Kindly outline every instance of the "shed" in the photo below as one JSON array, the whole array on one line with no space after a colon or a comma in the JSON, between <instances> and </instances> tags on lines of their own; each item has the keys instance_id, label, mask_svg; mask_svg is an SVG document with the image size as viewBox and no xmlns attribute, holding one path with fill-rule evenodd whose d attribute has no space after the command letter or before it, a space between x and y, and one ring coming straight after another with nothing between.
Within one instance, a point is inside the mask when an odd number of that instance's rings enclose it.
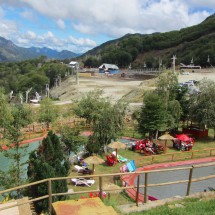
<instances>
[{"instance_id":1,"label":"shed","mask_svg":"<svg viewBox=\"0 0 215 215\"><path fill-rule=\"evenodd\" d=\"M108 74L118 74L119 72L119 67L117 65L111 64L107 64L106 63L102 64L99 68L99 73L103 73L108 72Z\"/></svg>"},{"instance_id":2,"label":"shed","mask_svg":"<svg viewBox=\"0 0 215 215\"><path fill-rule=\"evenodd\" d=\"M69 63L69 67L78 69L79 67L79 63L76 61L72 61Z\"/></svg>"}]
</instances>

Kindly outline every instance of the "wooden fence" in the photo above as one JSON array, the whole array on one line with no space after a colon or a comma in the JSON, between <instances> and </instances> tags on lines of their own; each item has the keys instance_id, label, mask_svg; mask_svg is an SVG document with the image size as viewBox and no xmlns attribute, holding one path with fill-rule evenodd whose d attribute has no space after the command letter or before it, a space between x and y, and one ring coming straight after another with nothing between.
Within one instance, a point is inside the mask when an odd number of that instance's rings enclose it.
<instances>
[{"instance_id":1,"label":"wooden fence","mask_svg":"<svg viewBox=\"0 0 215 215\"><path fill-rule=\"evenodd\" d=\"M190 192L191 185L193 182L197 182L209 179L215 178L215 175L211 175L197 178L193 178L193 172L195 168L203 168L209 166L215 166L215 163L208 163L210 164L193 165L195 166L170 169L163 169L147 171L139 171L128 173L103 174L101 175L93 175L93 178L98 178L98 190L87 190L70 193L52 193L52 182L60 180L71 180L72 177L68 177L50 178L20 186L5 190L0 191L0 195L23 189L25 189L35 185L38 185L43 183L47 183L48 191L47 195L41 196L37 198L31 199L23 203L19 203L1 208L0 211L25 204L35 202L41 200L48 199L48 204L50 215L52 211L53 196L66 196L71 195L82 194L92 192L98 192L101 199L103 198L103 191L108 192L113 191L113 189L105 190L103 188L103 179L106 177L122 177L127 175L130 176L134 175L137 176L137 185L119 187L118 189L114 188L114 191L118 190L120 191L125 190L131 189L135 189L136 195L136 205L138 206L139 202L140 188L144 188L144 203L148 202L148 187L153 187L171 185L183 183L187 183L186 195L189 196ZM173 171L178 171L181 170L189 170L189 175L187 179L178 181L174 181L166 182L158 184L150 184L150 181L148 181L148 178L151 173L160 172L164 172ZM141 185L140 174L144 174L145 180L144 184ZM82 176L83 179L90 176ZM77 176L77 178L81 176Z\"/></svg>"},{"instance_id":2,"label":"wooden fence","mask_svg":"<svg viewBox=\"0 0 215 215\"><path fill-rule=\"evenodd\" d=\"M195 150L180 152L168 153L164 154L156 155L143 156L142 158L137 158L135 159L135 163L138 167L143 166L148 164L164 162L170 162L184 160L192 159L197 158L210 157L215 156L215 148L206 148L204 149L199 150Z\"/></svg>"}]
</instances>

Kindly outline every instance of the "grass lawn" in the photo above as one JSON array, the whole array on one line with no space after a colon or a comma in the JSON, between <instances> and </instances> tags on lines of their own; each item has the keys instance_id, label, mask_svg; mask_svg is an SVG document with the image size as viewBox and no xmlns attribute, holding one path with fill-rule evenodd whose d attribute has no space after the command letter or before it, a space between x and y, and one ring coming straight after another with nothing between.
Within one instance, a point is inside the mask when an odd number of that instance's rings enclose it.
<instances>
[{"instance_id":1,"label":"grass lawn","mask_svg":"<svg viewBox=\"0 0 215 215\"><path fill-rule=\"evenodd\" d=\"M137 215L141 214L148 215L193 215L210 215L215 214L215 199L209 199L211 200L204 199L204 200L197 198L187 198L184 200L180 201L169 204L167 204L163 206L152 209L148 211L131 213L128 215Z\"/></svg>"},{"instance_id":2,"label":"grass lawn","mask_svg":"<svg viewBox=\"0 0 215 215\"><path fill-rule=\"evenodd\" d=\"M167 140L167 148L166 155L155 155L154 163L169 162L172 154L176 154L174 158L175 161L180 160L187 160L190 156L191 152L189 152L189 156L187 152L181 152L176 150L172 148L172 142ZM147 156L138 152L135 152L129 149L125 150L118 150L118 154L130 160L135 160L136 166L141 167L147 164L151 164L153 162L151 161L152 157L151 156ZM209 156L209 151L207 151L207 154L203 154L203 149L210 148L215 148L215 141L210 136L209 138L196 140L192 152L193 150L195 154L194 158L203 157ZM95 175L104 174L119 173L120 169L123 164L118 162L115 166L109 166L105 164L95 165ZM94 177L95 184L90 187L85 187L87 186L81 187L72 185L69 181L69 189L73 189L75 191L82 191L99 190L99 181L98 177ZM121 192L121 194L111 194L111 199L115 199L113 203L117 201L118 203L123 204L131 203L133 201L124 193L126 192ZM103 184L115 183L120 183L119 181L115 181L113 177L103 177ZM80 177L84 175L79 174L75 171L72 171L73 167L71 165L71 169L70 176L73 177ZM172 211L167 206L162 209L166 214L166 211ZM106 160L106 154L104 154L99 156L105 160ZM174 214L181 214L180 210L184 210L180 208L175 209L180 211L179 212ZM84 194L76 196L77 197L84 196L88 196L88 194ZM200 150L200 153L196 153L197 150ZM139 136L135 134L136 138ZM89 168L93 168L90 165ZM75 199L75 196L71 197ZM110 151L108 154L112 153ZM167 214L172 214L171 212ZM133 132L132 135L133 138Z\"/></svg>"}]
</instances>

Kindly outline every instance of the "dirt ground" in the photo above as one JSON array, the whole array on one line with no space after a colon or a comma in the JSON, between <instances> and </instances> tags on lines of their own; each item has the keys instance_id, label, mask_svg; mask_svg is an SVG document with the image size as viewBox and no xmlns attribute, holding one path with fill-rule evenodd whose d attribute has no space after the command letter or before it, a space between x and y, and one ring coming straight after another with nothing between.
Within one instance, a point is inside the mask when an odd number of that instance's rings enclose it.
<instances>
[{"instance_id":1,"label":"dirt ground","mask_svg":"<svg viewBox=\"0 0 215 215\"><path fill-rule=\"evenodd\" d=\"M155 89L155 83L156 79L155 78L143 80L144 79L137 79L116 77L98 76L94 76L92 77L79 77L79 83L77 86L75 77L71 77L65 81L59 86L51 90L50 93L53 97L59 98L60 102L67 103L79 99L86 93L95 89L102 89L105 97L110 97L114 101L119 99L126 95L130 94L131 102L137 103L143 100L137 98L136 101L134 98L140 91L150 89ZM210 79L215 81L215 69L213 70L202 70L201 72L189 73L189 75L185 75L179 74L179 83L191 80L201 81L204 78Z\"/></svg>"}]
</instances>

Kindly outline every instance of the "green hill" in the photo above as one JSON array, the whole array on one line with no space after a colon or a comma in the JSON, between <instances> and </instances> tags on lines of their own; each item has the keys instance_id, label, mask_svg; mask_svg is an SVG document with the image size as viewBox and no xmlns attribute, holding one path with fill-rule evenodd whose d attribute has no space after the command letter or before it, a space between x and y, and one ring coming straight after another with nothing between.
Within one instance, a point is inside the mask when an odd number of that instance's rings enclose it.
<instances>
[{"instance_id":1,"label":"green hill","mask_svg":"<svg viewBox=\"0 0 215 215\"><path fill-rule=\"evenodd\" d=\"M147 67L159 67L159 59L162 60L162 65L166 67L171 66L171 57L176 54L178 63L189 64L193 57L195 65L209 66L207 62L208 55L209 55L211 64L215 64L215 13L199 24L191 27L181 29L181 30L162 33L156 33L147 35L137 34L128 34L118 39L107 42L87 52L79 58L81 59L85 59L85 64L94 63L94 64L107 63L114 63L121 67L127 67L131 62L132 67L140 68L144 66L144 62ZM88 66L94 66L93 64Z\"/></svg>"}]
</instances>

